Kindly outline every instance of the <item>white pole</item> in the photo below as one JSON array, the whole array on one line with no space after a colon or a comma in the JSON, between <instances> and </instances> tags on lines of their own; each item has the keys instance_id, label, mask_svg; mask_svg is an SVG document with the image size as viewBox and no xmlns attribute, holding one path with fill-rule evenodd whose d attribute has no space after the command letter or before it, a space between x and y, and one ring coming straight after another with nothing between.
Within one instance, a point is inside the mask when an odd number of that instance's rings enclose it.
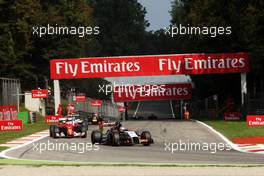
<instances>
[{"instance_id":1,"label":"white pole","mask_svg":"<svg viewBox=\"0 0 264 176\"><path fill-rule=\"evenodd\" d=\"M20 99L19 95L20 97L19 91L19 87L17 85L17 112L21 111L20 110L20 100L18 99Z\"/></svg>"},{"instance_id":2,"label":"white pole","mask_svg":"<svg viewBox=\"0 0 264 176\"><path fill-rule=\"evenodd\" d=\"M173 108L172 100L170 100L170 106L173 118L175 119L175 116Z\"/></svg>"},{"instance_id":3,"label":"white pole","mask_svg":"<svg viewBox=\"0 0 264 176\"><path fill-rule=\"evenodd\" d=\"M243 107L245 104L245 98L247 97L245 97L247 94L247 86L246 73L241 73L241 106Z\"/></svg>"},{"instance_id":4,"label":"white pole","mask_svg":"<svg viewBox=\"0 0 264 176\"><path fill-rule=\"evenodd\" d=\"M182 110L183 106L183 100L180 100L180 118L183 119L183 108Z\"/></svg>"},{"instance_id":5,"label":"white pole","mask_svg":"<svg viewBox=\"0 0 264 176\"><path fill-rule=\"evenodd\" d=\"M140 104L140 102L138 102L136 109L134 113L133 117L137 117L135 116L137 115Z\"/></svg>"},{"instance_id":6,"label":"white pole","mask_svg":"<svg viewBox=\"0 0 264 176\"><path fill-rule=\"evenodd\" d=\"M60 88L59 80L54 80L54 102L55 108L54 106L55 113L56 115L59 105L60 104L61 104Z\"/></svg>"}]
</instances>

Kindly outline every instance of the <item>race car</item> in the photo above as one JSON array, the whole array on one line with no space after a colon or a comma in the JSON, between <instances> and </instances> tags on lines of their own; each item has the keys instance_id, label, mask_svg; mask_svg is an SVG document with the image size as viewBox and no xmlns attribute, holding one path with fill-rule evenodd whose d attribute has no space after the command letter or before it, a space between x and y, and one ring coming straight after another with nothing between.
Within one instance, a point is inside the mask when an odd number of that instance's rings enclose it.
<instances>
[{"instance_id":1,"label":"race car","mask_svg":"<svg viewBox=\"0 0 264 176\"><path fill-rule=\"evenodd\" d=\"M97 113L92 113L90 119L90 123L94 125L98 125L98 122L101 120L101 116Z\"/></svg>"},{"instance_id":2,"label":"race car","mask_svg":"<svg viewBox=\"0 0 264 176\"><path fill-rule=\"evenodd\" d=\"M157 120L158 119L157 116L154 115L154 114L150 114L152 115L148 116L148 120Z\"/></svg>"},{"instance_id":3,"label":"race car","mask_svg":"<svg viewBox=\"0 0 264 176\"><path fill-rule=\"evenodd\" d=\"M81 111L78 111L75 113L79 115L78 119L79 118L85 121L86 121L90 124L94 125L98 125L100 121L101 121L103 120L102 116L98 113L93 113Z\"/></svg>"},{"instance_id":4,"label":"race car","mask_svg":"<svg viewBox=\"0 0 264 176\"><path fill-rule=\"evenodd\" d=\"M97 130L92 131L91 137L92 143L93 144L97 143L100 144L111 145L113 146L128 145L142 144L145 146L149 146L152 142L153 144L153 140L149 131L141 131L143 132L129 130L122 126L123 125L119 122L117 122L112 126L114 127L110 128L104 135L101 131Z\"/></svg>"},{"instance_id":5,"label":"race car","mask_svg":"<svg viewBox=\"0 0 264 176\"><path fill-rule=\"evenodd\" d=\"M80 119L76 118L76 116L67 116L63 118L60 118L59 120L59 124L57 125L51 125L49 130L50 134L50 137L56 138L63 137L78 137L85 138L87 137L88 123Z\"/></svg>"}]
</instances>

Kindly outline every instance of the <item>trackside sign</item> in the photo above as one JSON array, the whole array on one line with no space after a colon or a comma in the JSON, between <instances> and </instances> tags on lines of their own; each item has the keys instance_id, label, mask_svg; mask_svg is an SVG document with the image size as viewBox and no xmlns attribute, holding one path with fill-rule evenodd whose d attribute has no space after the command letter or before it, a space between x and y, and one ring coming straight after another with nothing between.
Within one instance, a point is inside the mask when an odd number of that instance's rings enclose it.
<instances>
[{"instance_id":1,"label":"trackside sign","mask_svg":"<svg viewBox=\"0 0 264 176\"><path fill-rule=\"evenodd\" d=\"M48 90L31 90L32 98L48 98Z\"/></svg>"},{"instance_id":2,"label":"trackside sign","mask_svg":"<svg viewBox=\"0 0 264 176\"><path fill-rule=\"evenodd\" d=\"M58 123L59 122L59 118L62 118L62 116L58 115L47 115L45 118L46 123L49 123L47 124L52 123Z\"/></svg>"},{"instance_id":3,"label":"trackside sign","mask_svg":"<svg viewBox=\"0 0 264 176\"><path fill-rule=\"evenodd\" d=\"M0 131L21 131L22 129L22 120L3 120L5 121L0 121Z\"/></svg>"},{"instance_id":4,"label":"trackside sign","mask_svg":"<svg viewBox=\"0 0 264 176\"><path fill-rule=\"evenodd\" d=\"M192 85L188 83L184 84L166 84L146 85L140 85L122 86L118 86L114 88L114 94L113 92L114 101L117 102L136 101L157 100L177 100L190 99L191 97L191 91Z\"/></svg>"},{"instance_id":5,"label":"trackside sign","mask_svg":"<svg viewBox=\"0 0 264 176\"><path fill-rule=\"evenodd\" d=\"M91 106L96 107L101 107L102 105L102 100L91 100L90 103Z\"/></svg>"},{"instance_id":6,"label":"trackside sign","mask_svg":"<svg viewBox=\"0 0 264 176\"><path fill-rule=\"evenodd\" d=\"M118 112L125 112L126 110L126 108L122 106L118 106Z\"/></svg>"},{"instance_id":7,"label":"trackside sign","mask_svg":"<svg viewBox=\"0 0 264 176\"><path fill-rule=\"evenodd\" d=\"M247 125L250 126L264 126L264 115L248 115L247 118Z\"/></svg>"},{"instance_id":8,"label":"trackside sign","mask_svg":"<svg viewBox=\"0 0 264 176\"><path fill-rule=\"evenodd\" d=\"M17 107L15 106L0 106L0 121L3 120L17 120L18 116Z\"/></svg>"},{"instance_id":9,"label":"trackside sign","mask_svg":"<svg viewBox=\"0 0 264 176\"><path fill-rule=\"evenodd\" d=\"M86 100L86 96L75 96L75 101L78 102L85 102Z\"/></svg>"},{"instance_id":10,"label":"trackside sign","mask_svg":"<svg viewBox=\"0 0 264 176\"><path fill-rule=\"evenodd\" d=\"M50 73L51 79L64 79L87 78L110 77L135 76L143 76L166 75L174 75L185 74L189 75L202 74L212 74L235 73L249 72L249 59L247 53L223 53L221 54L186 54L164 55L140 56L127 56L113 57L91 58L69 59L58 59L50 61Z\"/></svg>"},{"instance_id":11,"label":"trackside sign","mask_svg":"<svg viewBox=\"0 0 264 176\"><path fill-rule=\"evenodd\" d=\"M240 120L241 114L240 112L225 112L224 115L224 120Z\"/></svg>"}]
</instances>

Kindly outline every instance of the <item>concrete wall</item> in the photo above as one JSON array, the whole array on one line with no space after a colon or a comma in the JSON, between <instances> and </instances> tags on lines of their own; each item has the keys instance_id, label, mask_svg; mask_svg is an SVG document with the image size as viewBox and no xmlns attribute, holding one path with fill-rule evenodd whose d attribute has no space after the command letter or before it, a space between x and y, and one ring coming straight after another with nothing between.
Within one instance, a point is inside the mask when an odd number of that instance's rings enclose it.
<instances>
[{"instance_id":1,"label":"concrete wall","mask_svg":"<svg viewBox=\"0 0 264 176\"><path fill-rule=\"evenodd\" d=\"M32 98L32 97L31 93L27 92L29 93L25 93L25 108L31 111L38 112L42 114L44 117L45 115L45 101L44 99L36 98Z\"/></svg>"}]
</instances>

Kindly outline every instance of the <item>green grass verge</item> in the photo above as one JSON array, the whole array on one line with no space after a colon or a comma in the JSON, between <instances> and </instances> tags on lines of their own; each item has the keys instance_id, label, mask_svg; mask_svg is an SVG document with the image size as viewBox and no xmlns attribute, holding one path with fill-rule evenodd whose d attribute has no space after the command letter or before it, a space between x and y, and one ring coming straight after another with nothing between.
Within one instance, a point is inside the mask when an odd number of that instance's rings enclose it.
<instances>
[{"instance_id":1,"label":"green grass verge","mask_svg":"<svg viewBox=\"0 0 264 176\"><path fill-rule=\"evenodd\" d=\"M37 122L33 124L24 124L23 126L23 130L21 131L0 132L0 144L6 142L11 141L15 139L23 137L37 132L42 131L46 129L48 129L49 125L45 123L44 119L45 118L39 115L37 117Z\"/></svg>"},{"instance_id":2,"label":"green grass verge","mask_svg":"<svg viewBox=\"0 0 264 176\"><path fill-rule=\"evenodd\" d=\"M171 163L99 163L79 162L69 162L49 161L29 160L25 160L5 159L0 159L0 166L3 165L26 165L35 167L48 166L81 166L102 167L264 167L264 164L191 164Z\"/></svg>"},{"instance_id":3,"label":"green grass verge","mask_svg":"<svg viewBox=\"0 0 264 176\"><path fill-rule=\"evenodd\" d=\"M246 122L244 121L232 121L214 120L211 121L202 121L204 122L212 127L216 130L223 134L225 136L230 139L237 138L252 137L256 137L263 136L264 138L264 126L256 127L248 127Z\"/></svg>"},{"instance_id":4,"label":"green grass verge","mask_svg":"<svg viewBox=\"0 0 264 176\"><path fill-rule=\"evenodd\" d=\"M0 146L0 152L9 148L9 147Z\"/></svg>"}]
</instances>

